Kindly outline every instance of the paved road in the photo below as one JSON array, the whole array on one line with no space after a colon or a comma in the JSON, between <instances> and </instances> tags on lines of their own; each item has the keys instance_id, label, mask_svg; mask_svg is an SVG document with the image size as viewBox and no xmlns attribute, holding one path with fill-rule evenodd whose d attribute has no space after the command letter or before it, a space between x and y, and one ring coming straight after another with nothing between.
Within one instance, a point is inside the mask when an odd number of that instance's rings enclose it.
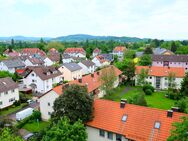
<instances>
[{"instance_id":1,"label":"paved road","mask_svg":"<svg viewBox=\"0 0 188 141\"><path fill-rule=\"evenodd\" d=\"M17 111L8 115L9 119L16 120L16 113L30 107L36 109L39 105L39 103L38 102L34 102L32 103L26 107L24 107L24 108Z\"/></svg>"}]
</instances>

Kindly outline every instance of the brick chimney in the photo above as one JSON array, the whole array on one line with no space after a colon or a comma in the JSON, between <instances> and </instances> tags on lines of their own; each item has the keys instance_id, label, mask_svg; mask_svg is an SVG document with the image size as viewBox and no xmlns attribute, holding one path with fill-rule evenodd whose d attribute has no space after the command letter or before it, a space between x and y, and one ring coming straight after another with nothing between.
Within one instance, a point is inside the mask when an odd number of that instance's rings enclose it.
<instances>
[{"instance_id":1,"label":"brick chimney","mask_svg":"<svg viewBox=\"0 0 188 141\"><path fill-rule=\"evenodd\" d=\"M127 100L125 99L121 99L120 106L120 108L124 108L127 102Z\"/></svg>"},{"instance_id":2,"label":"brick chimney","mask_svg":"<svg viewBox=\"0 0 188 141\"><path fill-rule=\"evenodd\" d=\"M167 117L171 117L169 118L173 117L173 110L168 110L167 113Z\"/></svg>"},{"instance_id":3,"label":"brick chimney","mask_svg":"<svg viewBox=\"0 0 188 141\"><path fill-rule=\"evenodd\" d=\"M97 75L101 74L99 73L101 72L97 71Z\"/></svg>"},{"instance_id":4,"label":"brick chimney","mask_svg":"<svg viewBox=\"0 0 188 141\"><path fill-rule=\"evenodd\" d=\"M80 83L82 83L82 78L79 78L78 81Z\"/></svg>"},{"instance_id":5,"label":"brick chimney","mask_svg":"<svg viewBox=\"0 0 188 141\"><path fill-rule=\"evenodd\" d=\"M94 79L94 74L92 72L91 77L93 77Z\"/></svg>"}]
</instances>

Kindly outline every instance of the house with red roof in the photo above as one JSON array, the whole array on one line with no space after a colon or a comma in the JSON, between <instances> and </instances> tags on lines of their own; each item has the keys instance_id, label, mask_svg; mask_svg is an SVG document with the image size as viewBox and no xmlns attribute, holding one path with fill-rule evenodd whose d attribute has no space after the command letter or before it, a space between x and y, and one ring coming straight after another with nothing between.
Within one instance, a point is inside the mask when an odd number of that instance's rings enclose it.
<instances>
[{"instance_id":1,"label":"house with red roof","mask_svg":"<svg viewBox=\"0 0 188 141\"><path fill-rule=\"evenodd\" d=\"M181 120L180 118L184 116L188 116L187 114L177 112L178 108L174 107L170 110L163 110L152 108L141 106L130 104L128 104L126 99L120 101L122 102L117 102L106 100L100 99L94 100L94 105L93 120L86 123L86 125L88 136L88 141L112 141L110 140L117 141L166 141L170 135L170 131L172 128L172 123L176 122L180 122Z\"/></svg>"},{"instance_id":2,"label":"house with red roof","mask_svg":"<svg viewBox=\"0 0 188 141\"><path fill-rule=\"evenodd\" d=\"M12 49L7 49L3 52L3 56L4 55L8 57L16 57L21 56L19 55L21 54L16 51Z\"/></svg>"},{"instance_id":3,"label":"house with red roof","mask_svg":"<svg viewBox=\"0 0 188 141\"><path fill-rule=\"evenodd\" d=\"M91 74L86 75L79 79L71 81L66 84L58 86L45 93L45 94L40 97L40 109L42 116L42 117L44 120L48 120L51 116L50 116L53 111L53 104L56 98L63 94L63 90L68 86L73 84L77 84L82 86L86 86L89 95L94 97L95 99L103 97L105 94L105 93L101 88L102 84L100 80L101 71L98 71ZM116 77L117 77L116 81L114 83L114 87L117 87L119 83L120 79L120 75L123 73L120 70L113 66L108 67L103 69L114 69Z\"/></svg>"},{"instance_id":4,"label":"house with red roof","mask_svg":"<svg viewBox=\"0 0 188 141\"><path fill-rule=\"evenodd\" d=\"M148 78L147 76L146 81L154 87L154 88L159 89L168 89L170 81L168 79L170 75L174 77L173 79L176 88L180 88L181 84L181 82L183 79L185 75L185 71L184 68L176 67L168 67L150 66L136 66L135 75L135 82L137 86L138 84L139 75L143 70L147 72L148 72Z\"/></svg>"},{"instance_id":5,"label":"house with red roof","mask_svg":"<svg viewBox=\"0 0 188 141\"><path fill-rule=\"evenodd\" d=\"M67 48L66 50L65 48L64 54L67 54L71 56L72 57L76 57L85 58L86 57L86 53L84 49L82 48Z\"/></svg>"},{"instance_id":6,"label":"house with red roof","mask_svg":"<svg viewBox=\"0 0 188 141\"><path fill-rule=\"evenodd\" d=\"M123 58L124 52L128 49L124 46L118 46L113 49L113 54L112 52L113 56L117 56L116 55L119 57L117 58L121 60Z\"/></svg>"},{"instance_id":7,"label":"house with red roof","mask_svg":"<svg viewBox=\"0 0 188 141\"><path fill-rule=\"evenodd\" d=\"M42 56L46 56L46 53L42 50L41 50L38 48L25 48L21 51L21 55L28 56L32 56L37 54L38 55Z\"/></svg>"},{"instance_id":8,"label":"house with red roof","mask_svg":"<svg viewBox=\"0 0 188 141\"><path fill-rule=\"evenodd\" d=\"M95 56L92 60L93 63L95 63L96 67L102 67L110 65L110 61L105 58L105 57L101 55L99 55Z\"/></svg>"},{"instance_id":9,"label":"house with red roof","mask_svg":"<svg viewBox=\"0 0 188 141\"><path fill-rule=\"evenodd\" d=\"M94 57L100 54L101 54L101 50L99 48L95 48L93 51L92 56Z\"/></svg>"}]
</instances>

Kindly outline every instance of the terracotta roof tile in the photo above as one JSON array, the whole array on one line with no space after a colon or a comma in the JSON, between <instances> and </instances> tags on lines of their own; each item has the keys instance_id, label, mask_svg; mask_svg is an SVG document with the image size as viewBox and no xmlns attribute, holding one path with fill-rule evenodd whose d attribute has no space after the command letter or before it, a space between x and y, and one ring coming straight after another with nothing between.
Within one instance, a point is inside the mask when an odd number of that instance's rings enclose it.
<instances>
[{"instance_id":1,"label":"terracotta roof tile","mask_svg":"<svg viewBox=\"0 0 188 141\"><path fill-rule=\"evenodd\" d=\"M61 95L63 92L63 85L61 85L54 87L53 90L54 91L59 95Z\"/></svg>"},{"instance_id":2,"label":"terracotta roof tile","mask_svg":"<svg viewBox=\"0 0 188 141\"><path fill-rule=\"evenodd\" d=\"M32 55L35 54L40 54L41 56L45 56L46 54L46 53L38 48L25 48L22 50L22 54Z\"/></svg>"},{"instance_id":3,"label":"terracotta roof tile","mask_svg":"<svg viewBox=\"0 0 188 141\"><path fill-rule=\"evenodd\" d=\"M85 50L82 48L68 48L63 52L66 53L80 53L85 54Z\"/></svg>"},{"instance_id":4,"label":"terracotta roof tile","mask_svg":"<svg viewBox=\"0 0 188 141\"><path fill-rule=\"evenodd\" d=\"M127 49L126 48L125 46L119 46L115 47L113 51L116 52L123 52Z\"/></svg>"},{"instance_id":5,"label":"terracotta roof tile","mask_svg":"<svg viewBox=\"0 0 188 141\"><path fill-rule=\"evenodd\" d=\"M142 69L149 70L149 74L147 75L154 76L161 76L159 77L165 76L169 76L169 73L172 72L174 73L176 77L183 77L185 76L185 72L184 68L174 67L165 67L151 66L152 67L146 66L136 66L136 72L134 73L138 74L140 73Z\"/></svg>"},{"instance_id":6,"label":"terracotta roof tile","mask_svg":"<svg viewBox=\"0 0 188 141\"><path fill-rule=\"evenodd\" d=\"M153 136L152 140L155 141L165 141L170 134L170 131L172 123L175 122L180 121L180 117L184 116L188 116L188 115L182 113L174 112L172 118L168 117L167 116L167 111L153 108L149 108L147 107L134 105L130 104L126 104L124 108L120 108L120 103L111 101L98 99L99 100L95 100L94 105L94 119L91 121L87 123L87 125L93 127L120 134L126 137L126 138L138 141L146 141L151 139L152 134L153 132ZM160 129L156 129L155 130L154 125L156 121L160 122ZM127 118L126 122L122 122L122 116L127 114Z\"/></svg>"}]
</instances>

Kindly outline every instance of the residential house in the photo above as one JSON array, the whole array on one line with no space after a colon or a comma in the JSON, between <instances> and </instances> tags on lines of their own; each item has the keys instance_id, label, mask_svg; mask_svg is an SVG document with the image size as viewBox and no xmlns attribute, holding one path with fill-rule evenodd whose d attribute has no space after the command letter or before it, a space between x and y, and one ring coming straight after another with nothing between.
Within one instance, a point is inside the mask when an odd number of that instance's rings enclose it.
<instances>
[{"instance_id":1,"label":"residential house","mask_svg":"<svg viewBox=\"0 0 188 141\"><path fill-rule=\"evenodd\" d=\"M4 55L8 57L15 57L20 56L20 53L19 53L12 49L7 49L3 52L3 56Z\"/></svg>"},{"instance_id":2,"label":"residential house","mask_svg":"<svg viewBox=\"0 0 188 141\"><path fill-rule=\"evenodd\" d=\"M172 123L181 121L181 117L188 116L187 114L176 112L176 108L173 108L173 110L163 110L141 106L130 104L127 103L126 99L122 100L119 102L101 99L94 100L94 105L93 120L86 123L86 130L88 134L88 141L166 141L170 135L172 127Z\"/></svg>"},{"instance_id":3,"label":"residential house","mask_svg":"<svg viewBox=\"0 0 188 141\"><path fill-rule=\"evenodd\" d=\"M65 63L69 63L73 62L73 58L68 54L63 54L62 57L62 62Z\"/></svg>"},{"instance_id":4,"label":"residential house","mask_svg":"<svg viewBox=\"0 0 188 141\"><path fill-rule=\"evenodd\" d=\"M22 59L16 58L11 58L13 59L2 60L0 63L0 71L7 71L11 73L15 73L16 68L17 69L20 69L25 67L25 64L20 60Z\"/></svg>"},{"instance_id":5,"label":"residential house","mask_svg":"<svg viewBox=\"0 0 188 141\"><path fill-rule=\"evenodd\" d=\"M58 52L59 51L54 48L51 48L49 51L49 59L52 60L53 63L56 64L54 63L59 63L60 59L60 53Z\"/></svg>"},{"instance_id":6,"label":"residential house","mask_svg":"<svg viewBox=\"0 0 188 141\"><path fill-rule=\"evenodd\" d=\"M99 48L95 48L93 51L92 56L94 57L101 54L101 50Z\"/></svg>"},{"instance_id":7,"label":"residential house","mask_svg":"<svg viewBox=\"0 0 188 141\"><path fill-rule=\"evenodd\" d=\"M88 60L84 60L78 63L82 68L82 73L83 75L91 73L94 73L95 69L95 63L91 62L93 61Z\"/></svg>"},{"instance_id":8,"label":"residential house","mask_svg":"<svg viewBox=\"0 0 188 141\"><path fill-rule=\"evenodd\" d=\"M152 66L160 66L175 67L183 67L187 72L188 70L188 55L152 55Z\"/></svg>"},{"instance_id":9,"label":"residential house","mask_svg":"<svg viewBox=\"0 0 188 141\"><path fill-rule=\"evenodd\" d=\"M82 48L67 48L66 50L65 48L64 54L67 54L71 56L72 57L78 57L85 58L86 57L86 53L84 49Z\"/></svg>"},{"instance_id":10,"label":"residential house","mask_svg":"<svg viewBox=\"0 0 188 141\"><path fill-rule=\"evenodd\" d=\"M101 74L101 71L97 71L97 72L83 76L82 79L75 80L71 81L66 84L65 84L58 86L57 86L46 93L40 97L40 109L42 116L43 119L46 120L50 119L51 115L51 114L53 111L53 106L55 99L59 97L59 96L63 94L63 90L68 86L73 84L77 84L82 86L86 86L87 87L87 91L89 95L94 96L94 98L99 98L103 97L105 93L101 88L101 86L102 86L100 81L99 78ZM114 87L117 87L119 83L121 73L123 73L120 70L113 66L112 67L114 68L117 79L114 83ZM103 69L113 69L110 67L106 68Z\"/></svg>"},{"instance_id":11,"label":"residential house","mask_svg":"<svg viewBox=\"0 0 188 141\"><path fill-rule=\"evenodd\" d=\"M11 78L7 77L5 78L0 78L0 109L6 108L7 107L13 105L14 102L19 100L19 97L18 84L14 82Z\"/></svg>"},{"instance_id":12,"label":"residential house","mask_svg":"<svg viewBox=\"0 0 188 141\"><path fill-rule=\"evenodd\" d=\"M92 59L92 62L94 62L97 68L98 67L102 67L110 65L110 61L107 60L107 58L106 60L104 56L100 55L96 56Z\"/></svg>"},{"instance_id":13,"label":"residential house","mask_svg":"<svg viewBox=\"0 0 188 141\"><path fill-rule=\"evenodd\" d=\"M159 89L167 89L169 87L169 83L170 83L168 80L169 76L173 76L174 78L174 80L173 80L176 85L175 88L180 88L181 84L181 80L182 82L184 75L185 77L185 70L183 68L173 67L166 67L150 66L152 67L146 66L136 66L135 75L136 73L135 79L136 85L138 84L139 74L140 74L142 70L144 70L148 72L148 78L147 76L146 81L154 87L154 88Z\"/></svg>"},{"instance_id":14,"label":"residential house","mask_svg":"<svg viewBox=\"0 0 188 141\"><path fill-rule=\"evenodd\" d=\"M24 83L25 87L32 88L33 92L36 93L42 94L45 93L53 88L53 84L56 84L62 81L62 75L60 71L56 67L52 66L37 66L33 67L28 67L26 68L23 80L23 85Z\"/></svg>"},{"instance_id":15,"label":"residential house","mask_svg":"<svg viewBox=\"0 0 188 141\"><path fill-rule=\"evenodd\" d=\"M171 51L164 48L158 47L153 49L153 54L156 55L173 55L175 54Z\"/></svg>"},{"instance_id":16,"label":"residential house","mask_svg":"<svg viewBox=\"0 0 188 141\"><path fill-rule=\"evenodd\" d=\"M118 46L114 48L113 51L113 55L116 56L117 54L118 58L118 59L122 60L123 58L124 52L128 49L124 46Z\"/></svg>"},{"instance_id":17,"label":"residential house","mask_svg":"<svg viewBox=\"0 0 188 141\"><path fill-rule=\"evenodd\" d=\"M46 56L46 53L38 48L25 48L21 51L21 55L25 55L23 56L27 55L25 56L31 56L35 54L37 54L41 56Z\"/></svg>"},{"instance_id":18,"label":"residential house","mask_svg":"<svg viewBox=\"0 0 188 141\"><path fill-rule=\"evenodd\" d=\"M62 65L59 69L59 71L63 74L64 80L70 81L76 79L78 79L82 77L82 67L75 63L66 63Z\"/></svg>"},{"instance_id":19,"label":"residential house","mask_svg":"<svg viewBox=\"0 0 188 141\"><path fill-rule=\"evenodd\" d=\"M56 48L52 48L49 50L49 54L59 54L58 50L54 49Z\"/></svg>"},{"instance_id":20,"label":"residential house","mask_svg":"<svg viewBox=\"0 0 188 141\"><path fill-rule=\"evenodd\" d=\"M108 66L110 67L103 68L103 69L98 71L91 74L86 75L79 79L72 81L69 82L69 84L76 84L83 85L87 86L88 90L88 93L92 96L94 96L94 98L100 98L104 96L105 94L105 93L101 87L102 87L102 82L101 84L100 78L102 74L102 71L106 70L104 71L106 72L110 72L110 70L114 70L114 71L116 78L115 82L114 83L114 88L118 86L121 81L120 75L123 73L119 70L119 69L114 66Z\"/></svg>"}]
</instances>

